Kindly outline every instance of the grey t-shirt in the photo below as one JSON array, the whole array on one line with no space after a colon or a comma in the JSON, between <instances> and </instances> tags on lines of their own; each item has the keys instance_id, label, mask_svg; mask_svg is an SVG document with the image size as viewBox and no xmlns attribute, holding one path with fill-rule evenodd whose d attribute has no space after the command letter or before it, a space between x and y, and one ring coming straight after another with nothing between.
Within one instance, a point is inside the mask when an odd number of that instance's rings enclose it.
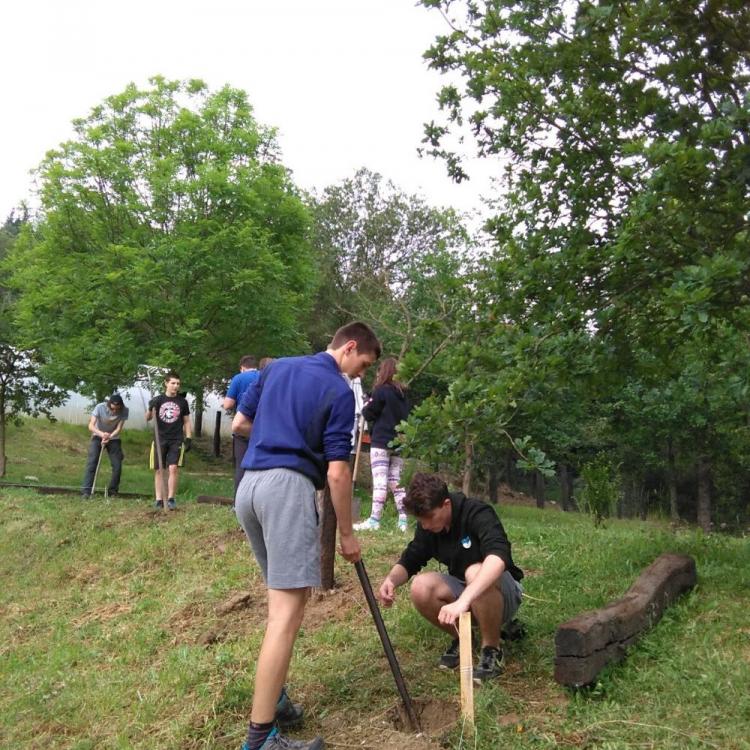
<instances>
[{"instance_id":1,"label":"grey t-shirt","mask_svg":"<svg viewBox=\"0 0 750 750\"><path fill-rule=\"evenodd\" d=\"M96 417L96 427L99 431L111 433L115 430L119 422L124 422L128 419L129 413L128 408L124 406L119 412L115 413L111 412L106 402L98 403L92 412L92 416ZM119 440L119 434L112 439Z\"/></svg>"}]
</instances>

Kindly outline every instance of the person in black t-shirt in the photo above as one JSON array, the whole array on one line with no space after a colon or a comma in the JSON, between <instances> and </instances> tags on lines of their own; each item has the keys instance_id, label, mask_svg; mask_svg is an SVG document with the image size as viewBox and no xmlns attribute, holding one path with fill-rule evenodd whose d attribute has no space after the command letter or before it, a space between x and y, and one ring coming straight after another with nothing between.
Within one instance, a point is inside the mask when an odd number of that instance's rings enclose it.
<instances>
[{"instance_id":1,"label":"person in black t-shirt","mask_svg":"<svg viewBox=\"0 0 750 750\"><path fill-rule=\"evenodd\" d=\"M406 511L418 519L415 535L381 584L378 596L386 608L394 603L396 589L414 576L411 586L411 599L419 613L437 627L453 636L454 640L439 661L440 668L453 669L459 665L457 622L463 612L470 611L478 627L481 640L481 656L472 676L478 682L498 676L504 667L500 633L520 632L521 625L512 619L521 603L523 571L513 563L510 543L495 510L488 504L465 496L459 492L450 492L441 477L418 472L413 478L405 499ZM447 572L431 571L419 572L431 558L447 566Z\"/></svg>"},{"instance_id":2,"label":"person in black t-shirt","mask_svg":"<svg viewBox=\"0 0 750 750\"><path fill-rule=\"evenodd\" d=\"M171 370L165 377L165 393L154 398L149 403L145 418L149 422L155 415L161 456L161 464L168 473L167 486L167 506L173 511L176 507L176 495L179 477L179 468L183 465L185 452L190 451L192 438L192 427L189 407L186 399L178 393L181 382L179 375ZM164 478L156 452L155 441L151 446L150 465L155 471L155 507L163 509L164 497Z\"/></svg>"}]
</instances>

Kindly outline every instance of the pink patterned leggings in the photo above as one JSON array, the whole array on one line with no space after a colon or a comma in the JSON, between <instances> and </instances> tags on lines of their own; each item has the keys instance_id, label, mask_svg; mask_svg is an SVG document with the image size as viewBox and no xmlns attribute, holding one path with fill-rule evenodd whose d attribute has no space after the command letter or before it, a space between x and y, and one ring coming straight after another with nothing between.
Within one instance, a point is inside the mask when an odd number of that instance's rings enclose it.
<instances>
[{"instance_id":1,"label":"pink patterned leggings","mask_svg":"<svg viewBox=\"0 0 750 750\"><path fill-rule=\"evenodd\" d=\"M370 516L378 520L381 518L387 497L389 488L393 494L399 516L405 516L404 502L405 490L400 484L400 479L403 466L403 458L394 455L387 449L372 447L370 453L373 487L373 498Z\"/></svg>"}]
</instances>

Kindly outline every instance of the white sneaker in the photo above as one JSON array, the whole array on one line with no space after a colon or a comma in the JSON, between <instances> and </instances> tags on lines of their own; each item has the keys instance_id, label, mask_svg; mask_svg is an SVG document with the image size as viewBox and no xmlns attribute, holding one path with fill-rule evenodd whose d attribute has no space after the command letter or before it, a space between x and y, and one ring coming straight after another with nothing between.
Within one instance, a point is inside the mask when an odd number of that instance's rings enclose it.
<instances>
[{"instance_id":1,"label":"white sneaker","mask_svg":"<svg viewBox=\"0 0 750 750\"><path fill-rule=\"evenodd\" d=\"M378 531L380 527L380 524L379 520L371 517L360 523L354 524L353 528L356 531Z\"/></svg>"},{"instance_id":2,"label":"white sneaker","mask_svg":"<svg viewBox=\"0 0 750 750\"><path fill-rule=\"evenodd\" d=\"M408 530L408 522L406 517L399 517L397 525L399 531L405 534Z\"/></svg>"}]
</instances>

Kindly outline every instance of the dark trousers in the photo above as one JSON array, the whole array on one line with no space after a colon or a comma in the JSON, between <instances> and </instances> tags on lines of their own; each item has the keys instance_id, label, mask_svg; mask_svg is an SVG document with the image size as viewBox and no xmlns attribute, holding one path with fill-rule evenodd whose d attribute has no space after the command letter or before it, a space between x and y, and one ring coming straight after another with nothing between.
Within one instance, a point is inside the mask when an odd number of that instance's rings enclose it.
<instances>
[{"instance_id":1,"label":"dark trousers","mask_svg":"<svg viewBox=\"0 0 750 750\"><path fill-rule=\"evenodd\" d=\"M108 454L112 470L108 493L116 493L119 489L120 480L124 455L122 450L121 441L118 439L107 442L104 446ZM93 436L89 446L87 460L84 477L81 489L82 494L90 495L102 446L102 440L97 436Z\"/></svg>"},{"instance_id":2,"label":"dark trousers","mask_svg":"<svg viewBox=\"0 0 750 750\"><path fill-rule=\"evenodd\" d=\"M234 467L234 487L235 495L240 482L244 474L244 470L241 466L243 459L249 443L249 439L238 435L232 435Z\"/></svg>"}]
</instances>

